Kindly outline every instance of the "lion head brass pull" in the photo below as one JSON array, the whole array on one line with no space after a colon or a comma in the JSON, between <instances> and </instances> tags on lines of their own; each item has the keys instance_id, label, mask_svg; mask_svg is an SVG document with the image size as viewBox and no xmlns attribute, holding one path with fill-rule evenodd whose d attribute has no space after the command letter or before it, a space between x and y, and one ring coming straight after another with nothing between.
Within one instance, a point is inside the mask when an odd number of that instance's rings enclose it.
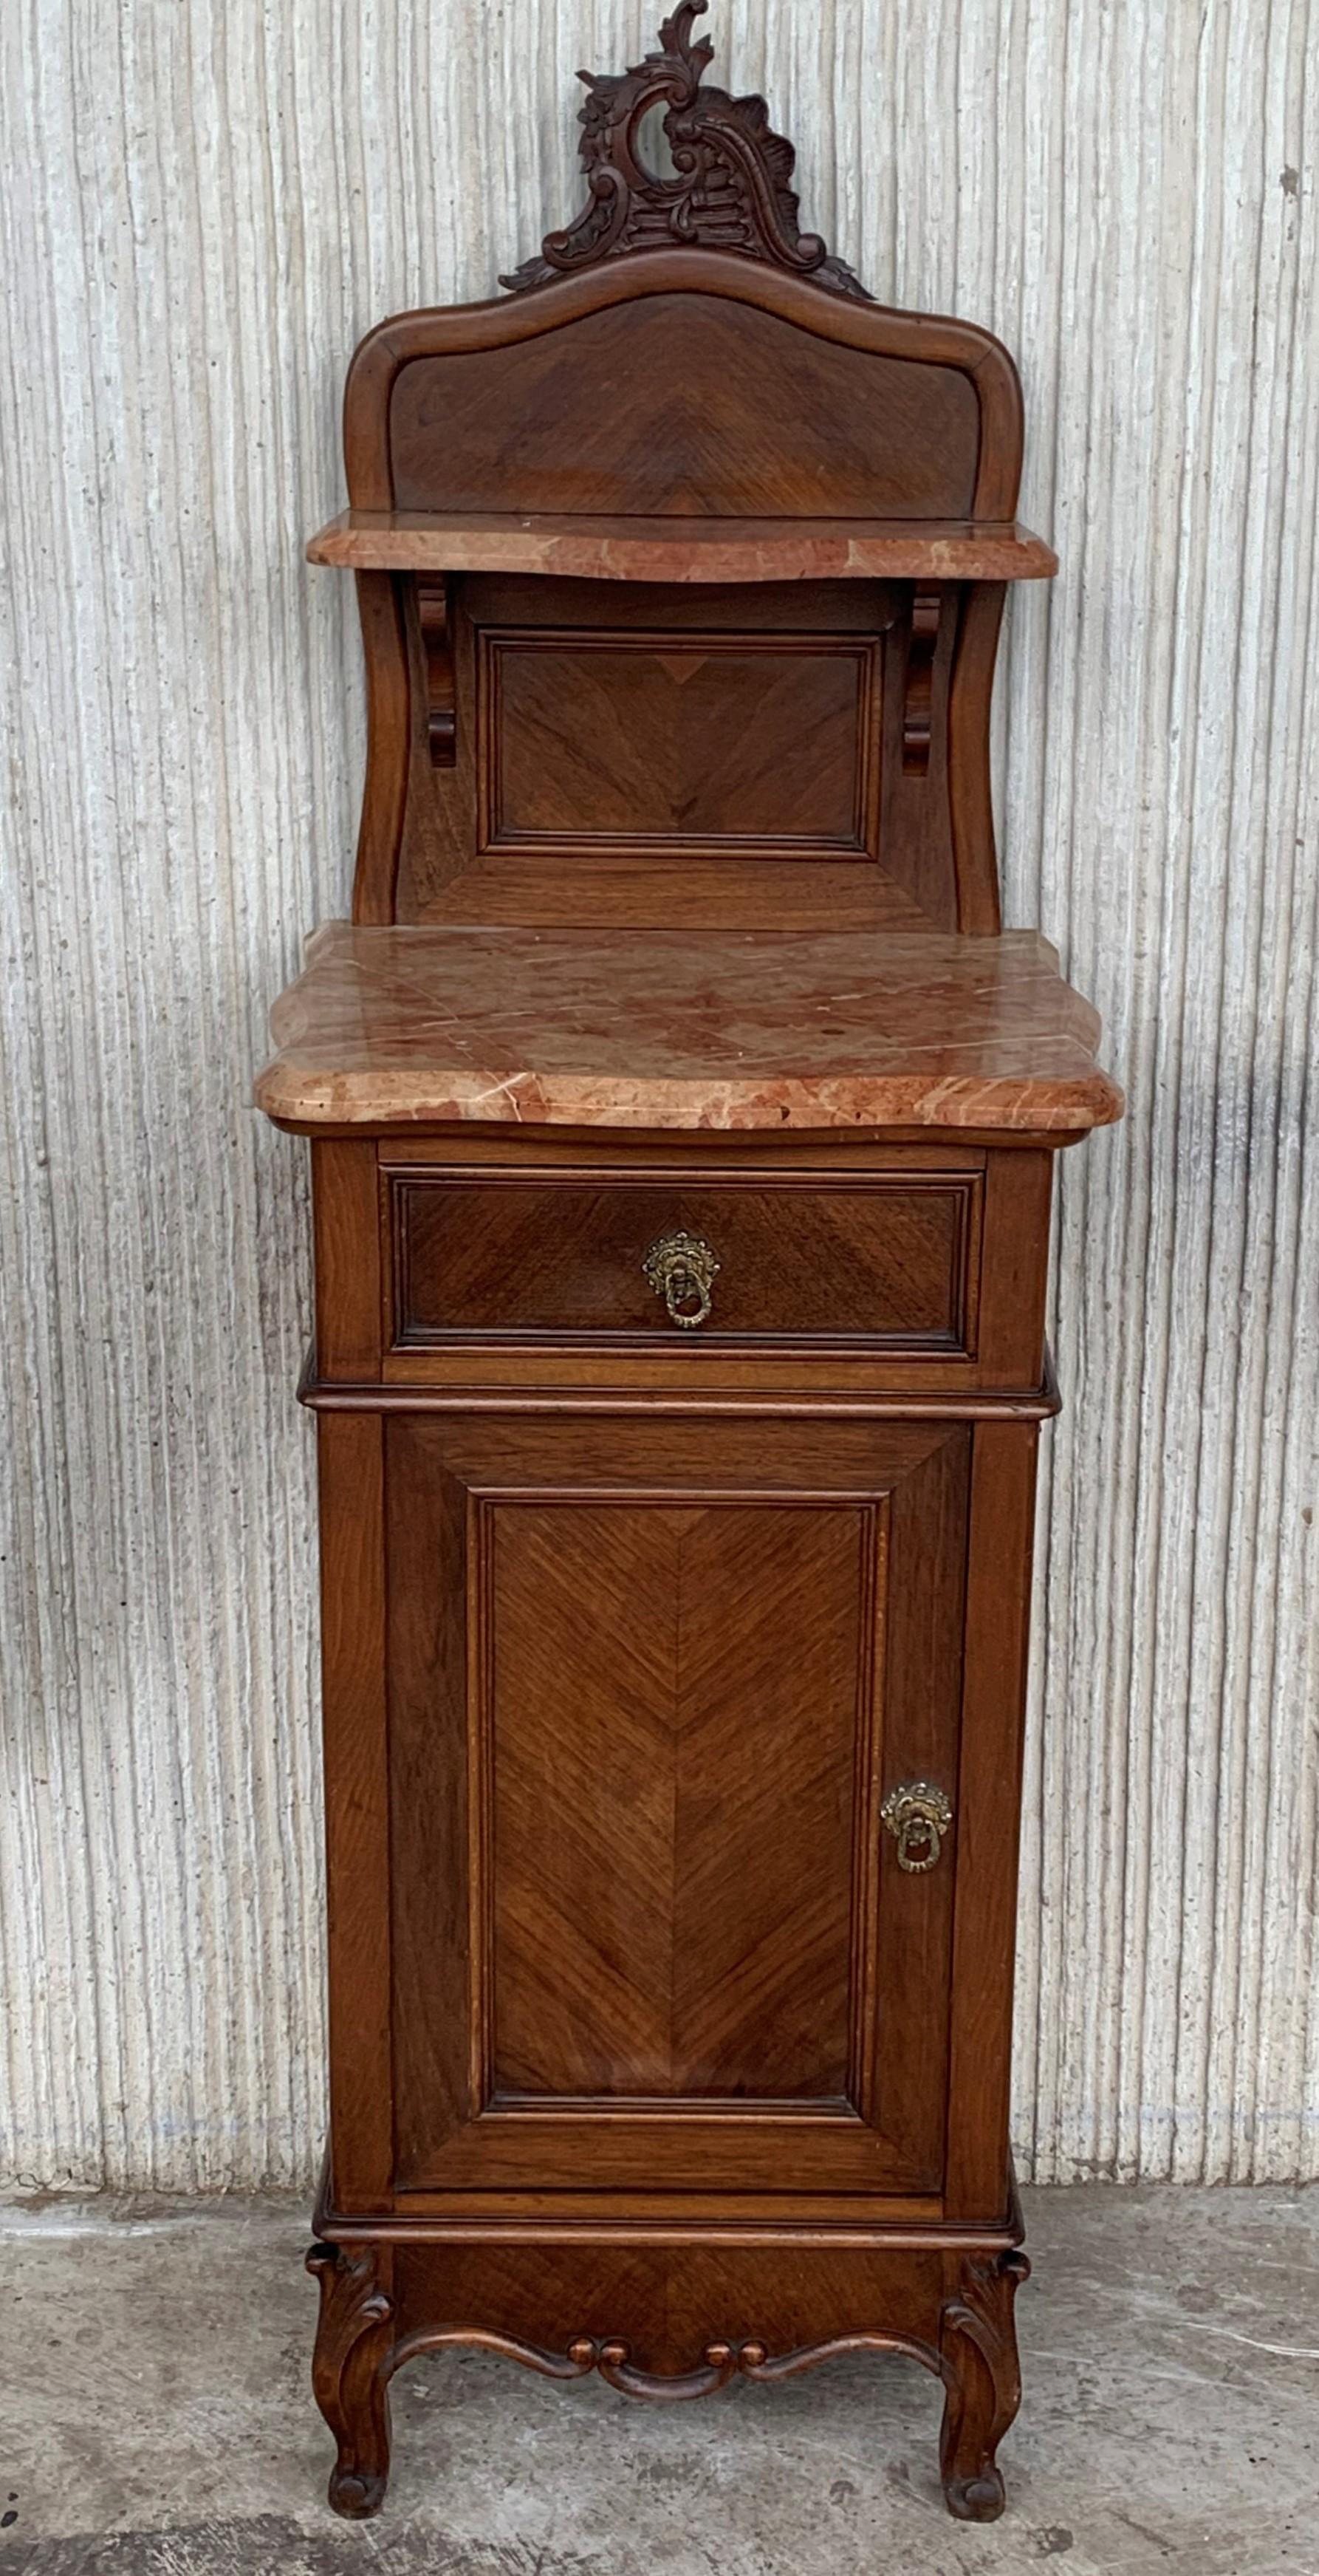
<instances>
[{"instance_id":1,"label":"lion head brass pull","mask_svg":"<svg viewBox=\"0 0 1319 2576\"><path fill-rule=\"evenodd\" d=\"M905 1871L918 1874L932 1869L939 1860L942 1838L952 1822L952 1807L944 1791L929 1782L918 1780L897 1785L886 1797L881 1808L882 1820L897 1841L898 1866Z\"/></svg>"},{"instance_id":2,"label":"lion head brass pull","mask_svg":"<svg viewBox=\"0 0 1319 2576\"><path fill-rule=\"evenodd\" d=\"M705 1240L680 1230L657 1239L642 1264L644 1275L657 1296L663 1297L670 1320L683 1329L696 1329L710 1314L712 1285L721 1265Z\"/></svg>"}]
</instances>

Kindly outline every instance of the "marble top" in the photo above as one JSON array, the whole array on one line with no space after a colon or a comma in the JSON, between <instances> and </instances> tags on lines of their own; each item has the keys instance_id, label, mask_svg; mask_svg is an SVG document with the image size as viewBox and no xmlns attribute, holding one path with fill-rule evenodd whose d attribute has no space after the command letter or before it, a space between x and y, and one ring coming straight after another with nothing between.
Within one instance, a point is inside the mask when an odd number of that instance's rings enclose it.
<instances>
[{"instance_id":1,"label":"marble top","mask_svg":"<svg viewBox=\"0 0 1319 2576\"><path fill-rule=\"evenodd\" d=\"M865 578L1005 581L1046 578L1057 572L1057 556L1044 540L1014 523L840 519L738 519L690 514L642 517L500 513L428 513L349 510L320 530L306 546L309 561L357 569L526 571L562 576L683 583Z\"/></svg>"},{"instance_id":2,"label":"marble top","mask_svg":"<svg viewBox=\"0 0 1319 2576\"><path fill-rule=\"evenodd\" d=\"M1098 1014L1059 977L1055 950L1037 932L1013 931L992 939L923 932L809 933L556 930L441 926L356 927L333 921L309 939L304 972L276 1003L271 1022L277 1053L255 1082L255 1101L270 1117L296 1125L396 1126L471 1121L629 1128L813 1130L898 1127L1078 1133L1120 1117L1123 1094L1097 1064Z\"/></svg>"}]
</instances>

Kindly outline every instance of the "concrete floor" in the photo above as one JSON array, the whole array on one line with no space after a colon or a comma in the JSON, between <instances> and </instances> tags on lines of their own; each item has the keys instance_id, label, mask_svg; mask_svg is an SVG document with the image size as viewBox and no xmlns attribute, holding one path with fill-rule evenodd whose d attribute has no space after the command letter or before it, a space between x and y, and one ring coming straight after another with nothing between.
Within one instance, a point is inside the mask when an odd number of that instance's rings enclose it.
<instances>
[{"instance_id":1,"label":"concrete floor","mask_svg":"<svg viewBox=\"0 0 1319 2576\"><path fill-rule=\"evenodd\" d=\"M315 2293L299 2267L308 2228L287 2203L155 2210L68 2201L3 2208L5 2296L0 2327L0 2576L405 2576L922 2576L1021 2575L1052 2559L1070 2576L1319 2576L1319 2192L1122 2190L1094 2187L1026 2196L1035 2277L1018 2301L1027 2398L1002 2452L1009 2512L995 2527L956 2526L944 2513L934 2466L940 2393L921 2371L898 2360L841 2361L777 2390L742 2385L698 2406L645 2408L592 2381L562 2389L480 2354L423 2359L394 2381L394 2480L381 2518L363 2527L337 2523L323 2503L330 2448L306 2386Z\"/></svg>"}]
</instances>

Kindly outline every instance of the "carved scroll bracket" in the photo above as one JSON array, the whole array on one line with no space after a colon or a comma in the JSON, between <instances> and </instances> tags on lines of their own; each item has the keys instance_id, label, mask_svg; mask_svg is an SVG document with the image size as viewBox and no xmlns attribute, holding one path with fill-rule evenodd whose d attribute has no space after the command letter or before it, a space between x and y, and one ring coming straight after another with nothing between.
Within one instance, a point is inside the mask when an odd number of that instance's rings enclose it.
<instances>
[{"instance_id":1,"label":"carved scroll bracket","mask_svg":"<svg viewBox=\"0 0 1319 2576\"><path fill-rule=\"evenodd\" d=\"M915 588L908 641L903 713L902 764L904 774L926 776L929 768L932 734L934 668L942 609L942 592Z\"/></svg>"},{"instance_id":2,"label":"carved scroll bracket","mask_svg":"<svg viewBox=\"0 0 1319 2576\"><path fill-rule=\"evenodd\" d=\"M805 275L842 296L871 300L851 269L816 235L799 231L797 197L791 185L796 153L791 143L771 130L766 102L757 95L737 97L701 81L715 49L707 37L692 42L692 25L708 0L682 0L659 31L659 49L621 75L579 74L587 90L580 155L589 186L588 204L567 228L545 235L540 253L500 280L515 293L533 289L618 255L654 248L695 247L734 253ZM648 112L660 105L674 175L663 175L646 164L641 131Z\"/></svg>"},{"instance_id":3,"label":"carved scroll bracket","mask_svg":"<svg viewBox=\"0 0 1319 2576\"><path fill-rule=\"evenodd\" d=\"M1014 2319L1015 2292L1031 2271L1023 2252L1015 2248L993 2256L969 2256L963 2266L958 2294L943 2306L939 2349L947 2397L940 2441L941 2472L949 2510L958 2519L973 2521L995 2520L1004 2508L1004 2485L994 2454L1016 2415L1022 2393Z\"/></svg>"},{"instance_id":4,"label":"carved scroll bracket","mask_svg":"<svg viewBox=\"0 0 1319 2576\"><path fill-rule=\"evenodd\" d=\"M313 2388L320 2410L336 2439L338 2456L328 2485L331 2508L348 2518L361 2520L377 2512L385 2495L389 2468L390 2442L387 2382L393 2363L393 2302L380 2277L380 2258L371 2246L349 2248L316 2241L306 2255L306 2267L320 2286L320 2314L313 2366Z\"/></svg>"},{"instance_id":5,"label":"carved scroll bracket","mask_svg":"<svg viewBox=\"0 0 1319 2576\"><path fill-rule=\"evenodd\" d=\"M454 767L456 759L456 699L447 578L441 575L418 578L416 588L417 613L426 669L427 744L433 766Z\"/></svg>"}]
</instances>

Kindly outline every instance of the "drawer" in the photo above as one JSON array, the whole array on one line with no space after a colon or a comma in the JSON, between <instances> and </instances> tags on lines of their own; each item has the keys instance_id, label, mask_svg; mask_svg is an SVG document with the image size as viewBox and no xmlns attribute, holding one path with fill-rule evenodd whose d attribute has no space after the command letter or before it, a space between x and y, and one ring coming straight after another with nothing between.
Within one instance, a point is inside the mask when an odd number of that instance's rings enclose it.
<instances>
[{"instance_id":1,"label":"drawer","mask_svg":"<svg viewBox=\"0 0 1319 2576\"><path fill-rule=\"evenodd\" d=\"M411 1167L384 1171L392 1265L392 1339L395 1350L494 1338L536 1338L560 1343L594 1339L690 1349L767 1340L972 1358L980 1251L982 1176L979 1170L904 1171L846 1179L814 1172L639 1175L453 1170Z\"/></svg>"}]
</instances>

